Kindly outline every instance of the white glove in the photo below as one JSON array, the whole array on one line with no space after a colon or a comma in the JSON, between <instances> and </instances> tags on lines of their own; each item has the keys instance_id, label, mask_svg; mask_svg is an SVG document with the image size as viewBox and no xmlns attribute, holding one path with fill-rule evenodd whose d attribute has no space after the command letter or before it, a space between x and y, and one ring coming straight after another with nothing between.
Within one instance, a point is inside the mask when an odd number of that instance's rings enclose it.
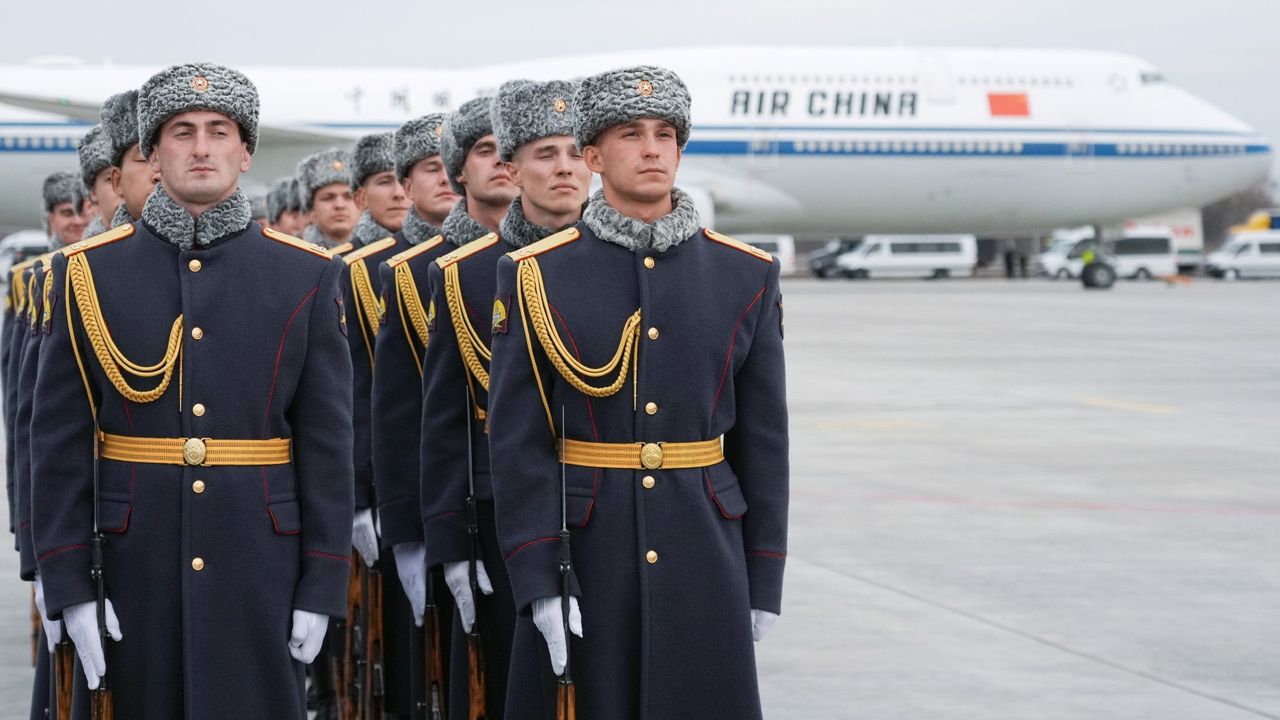
<instances>
[{"instance_id":1,"label":"white glove","mask_svg":"<svg viewBox=\"0 0 1280 720\"><path fill-rule=\"evenodd\" d=\"M98 623L96 602L90 601L71 606L63 610L63 617L68 635L74 643L86 677L88 688L92 690L97 688L107 669ZM123 639L120 626L109 598L105 603L105 625L110 637L117 642Z\"/></svg>"},{"instance_id":2,"label":"white glove","mask_svg":"<svg viewBox=\"0 0 1280 720\"><path fill-rule=\"evenodd\" d=\"M393 548L394 557L400 582L410 603L415 622L418 627L423 626L427 592L426 583L425 544L422 542L397 543Z\"/></svg>"},{"instance_id":3,"label":"white glove","mask_svg":"<svg viewBox=\"0 0 1280 720\"><path fill-rule=\"evenodd\" d=\"M35 603L40 615L46 637L48 649L51 654L55 651L55 646L62 640L62 622L49 620L45 606L43 589L40 577L37 575L35 579Z\"/></svg>"},{"instance_id":4,"label":"white glove","mask_svg":"<svg viewBox=\"0 0 1280 720\"><path fill-rule=\"evenodd\" d=\"M752 625L752 632L754 641L758 642L762 640L765 635L780 616L765 610L751 609Z\"/></svg>"},{"instance_id":5,"label":"white glove","mask_svg":"<svg viewBox=\"0 0 1280 720\"><path fill-rule=\"evenodd\" d=\"M292 613L291 636L289 642L289 652L294 659L306 664L312 663L320 651L329 623L329 616L296 609Z\"/></svg>"},{"instance_id":6,"label":"white glove","mask_svg":"<svg viewBox=\"0 0 1280 720\"><path fill-rule=\"evenodd\" d=\"M557 596L534 599L532 606L532 612L534 623L546 640L554 673L561 676L568 658L564 628L561 597ZM581 638L583 637L582 619L577 598L570 596L569 601L569 627L571 632Z\"/></svg>"},{"instance_id":7,"label":"white glove","mask_svg":"<svg viewBox=\"0 0 1280 720\"><path fill-rule=\"evenodd\" d=\"M470 585L468 561L446 563L443 565L445 581L454 597L464 631L470 632L475 616L475 604L473 600ZM476 560L477 584L484 595L492 595L494 591L482 560Z\"/></svg>"},{"instance_id":8,"label":"white glove","mask_svg":"<svg viewBox=\"0 0 1280 720\"><path fill-rule=\"evenodd\" d=\"M355 511L352 533L352 544L368 567L372 567L377 561L379 556L378 543L378 535L375 525L372 508Z\"/></svg>"}]
</instances>

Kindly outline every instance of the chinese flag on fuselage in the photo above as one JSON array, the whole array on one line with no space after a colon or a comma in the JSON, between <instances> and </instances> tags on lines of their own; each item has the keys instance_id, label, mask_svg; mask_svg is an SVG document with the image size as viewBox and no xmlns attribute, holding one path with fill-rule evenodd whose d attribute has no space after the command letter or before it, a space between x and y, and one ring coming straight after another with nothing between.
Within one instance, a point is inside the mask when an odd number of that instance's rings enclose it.
<instances>
[{"instance_id":1,"label":"chinese flag on fuselage","mask_svg":"<svg viewBox=\"0 0 1280 720\"><path fill-rule=\"evenodd\" d=\"M1029 117L1030 113L1028 94L1024 93L988 93L990 112L993 117Z\"/></svg>"}]
</instances>

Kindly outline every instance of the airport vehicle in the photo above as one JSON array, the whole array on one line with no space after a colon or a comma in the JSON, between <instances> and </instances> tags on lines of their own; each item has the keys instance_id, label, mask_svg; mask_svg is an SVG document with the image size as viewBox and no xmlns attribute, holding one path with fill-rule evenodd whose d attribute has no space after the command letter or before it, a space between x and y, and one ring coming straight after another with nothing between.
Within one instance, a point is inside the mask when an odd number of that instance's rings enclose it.
<instances>
[{"instance_id":1,"label":"airport vehicle","mask_svg":"<svg viewBox=\"0 0 1280 720\"><path fill-rule=\"evenodd\" d=\"M1229 279L1280 277L1280 229L1275 230L1247 230L1232 234L1221 248L1207 257L1206 266L1208 273L1216 277Z\"/></svg>"},{"instance_id":2,"label":"airport vehicle","mask_svg":"<svg viewBox=\"0 0 1280 720\"><path fill-rule=\"evenodd\" d=\"M975 235L904 235L898 236L868 235L857 249L839 256L836 263L845 276L858 279L877 278L942 278L971 276L977 261L977 241Z\"/></svg>"},{"instance_id":3,"label":"airport vehicle","mask_svg":"<svg viewBox=\"0 0 1280 720\"><path fill-rule=\"evenodd\" d=\"M790 235L759 235L743 234L736 237L740 240L772 254L780 264L780 272L783 276L796 274L797 270L796 254L794 237Z\"/></svg>"},{"instance_id":4,"label":"airport vehicle","mask_svg":"<svg viewBox=\"0 0 1280 720\"><path fill-rule=\"evenodd\" d=\"M817 277L825 279L840 276L836 261L839 256L853 250L861 244L862 238L837 237L829 240L820 248L809 253L808 262L811 273Z\"/></svg>"},{"instance_id":5,"label":"airport vehicle","mask_svg":"<svg viewBox=\"0 0 1280 720\"><path fill-rule=\"evenodd\" d=\"M1119 278L1147 279L1177 275L1179 262L1178 250L1171 230L1167 227L1149 226L1132 226L1124 229L1124 237L1104 243L1101 251ZM1037 258L1040 273L1054 279L1079 279L1085 263L1085 252L1098 247L1091 229L1083 228L1066 234Z\"/></svg>"},{"instance_id":6,"label":"airport vehicle","mask_svg":"<svg viewBox=\"0 0 1280 720\"><path fill-rule=\"evenodd\" d=\"M1200 207L1261 182L1272 168L1273 146L1249 126L1166 79L1157 68L1135 57L1107 52L997 48L729 47L629 51L460 68L242 67L262 94L261 139L246 188L260 191L276 177L291 173L302 154L384 130L430 111L448 110L513 78L569 78L631 64L661 64L681 73L693 94L693 129L677 181L696 201L705 224L730 233L867 233L968 232L993 235L1026 234L1080 224L1110 224L1175 207ZM109 94L137 86L159 67L91 65L52 58L0 68L0 228L35 224L40 181L51 171L75 167L74 145Z\"/></svg>"},{"instance_id":7,"label":"airport vehicle","mask_svg":"<svg viewBox=\"0 0 1280 720\"><path fill-rule=\"evenodd\" d=\"M10 270L13 265L29 258L49 252L50 244L49 236L41 230L26 230L13 233L0 240L0 286L7 286L10 278Z\"/></svg>"},{"instance_id":8,"label":"airport vehicle","mask_svg":"<svg viewBox=\"0 0 1280 720\"><path fill-rule=\"evenodd\" d=\"M1201 209L1196 208L1181 208L1164 213L1126 221L1123 227L1130 230L1155 226L1166 229L1172 234L1177 256L1177 268L1179 272L1190 273L1198 271L1203 265L1205 257L1204 250L1204 235Z\"/></svg>"}]
</instances>

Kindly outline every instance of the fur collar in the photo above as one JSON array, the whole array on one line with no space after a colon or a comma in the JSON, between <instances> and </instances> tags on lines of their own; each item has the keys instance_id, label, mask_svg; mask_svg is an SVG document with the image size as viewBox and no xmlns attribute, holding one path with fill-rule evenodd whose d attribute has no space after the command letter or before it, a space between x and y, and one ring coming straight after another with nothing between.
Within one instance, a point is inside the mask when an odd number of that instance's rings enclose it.
<instances>
[{"instance_id":1,"label":"fur collar","mask_svg":"<svg viewBox=\"0 0 1280 720\"><path fill-rule=\"evenodd\" d=\"M678 188L672 188L673 211L652 223L625 216L607 203L602 190L597 191L590 200L582 219L597 237L633 251L650 250L660 253L678 245L695 233L702 223L690 197Z\"/></svg>"},{"instance_id":2,"label":"fur collar","mask_svg":"<svg viewBox=\"0 0 1280 720\"><path fill-rule=\"evenodd\" d=\"M357 248L367 245L392 235L392 232L375 221L367 209L361 215L353 232L352 241Z\"/></svg>"},{"instance_id":3,"label":"fur collar","mask_svg":"<svg viewBox=\"0 0 1280 720\"><path fill-rule=\"evenodd\" d=\"M460 199L445 220L442 230L446 240L451 243L460 247L481 237L488 235L491 231L486 228L468 213L466 198Z\"/></svg>"},{"instance_id":4,"label":"fur collar","mask_svg":"<svg viewBox=\"0 0 1280 720\"><path fill-rule=\"evenodd\" d=\"M520 248L547 237L564 228L572 226L575 222L554 230L536 224L527 219L523 211L522 198L518 195L511 204L500 226L499 236L505 242L513 247Z\"/></svg>"},{"instance_id":5,"label":"fur collar","mask_svg":"<svg viewBox=\"0 0 1280 720\"><path fill-rule=\"evenodd\" d=\"M218 240L244 231L252 220L249 199L238 189L229 197L214 207L194 217L168 194L163 185L157 185L145 204L141 220L156 234L183 250L189 250L196 246L206 247Z\"/></svg>"},{"instance_id":6,"label":"fur collar","mask_svg":"<svg viewBox=\"0 0 1280 720\"><path fill-rule=\"evenodd\" d=\"M441 228L431 225L418 214L416 208L411 207L406 215L402 229L402 233L407 243L412 246L417 245L444 232Z\"/></svg>"},{"instance_id":7,"label":"fur collar","mask_svg":"<svg viewBox=\"0 0 1280 720\"><path fill-rule=\"evenodd\" d=\"M124 202L121 202L112 218L111 224L111 228L115 228L125 224L134 222L134 219L129 212L127 207Z\"/></svg>"}]
</instances>

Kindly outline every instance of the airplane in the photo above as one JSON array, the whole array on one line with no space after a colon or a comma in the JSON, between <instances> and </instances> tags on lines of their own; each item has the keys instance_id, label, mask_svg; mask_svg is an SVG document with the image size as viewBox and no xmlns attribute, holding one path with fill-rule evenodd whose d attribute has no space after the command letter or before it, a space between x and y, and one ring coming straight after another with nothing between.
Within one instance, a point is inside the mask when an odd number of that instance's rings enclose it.
<instances>
[{"instance_id":1,"label":"airplane","mask_svg":"<svg viewBox=\"0 0 1280 720\"><path fill-rule=\"evenodd\" d=\"M729 232L784 233L964 232L1005 236L1087 224L1113 226L1131 218L1179 207L1201 207L1264 181L1273 165L1270 141L1241 121L1176 85L1149 63L1127 55L1083 50L927 48L741 47L620 52L453 69L320 67L242 67L261 95L261 140L246 187L261 189L277 177L292 173L300 156L374 132L392 130L408 119L433 111L446 111L513 78L572 78L631 64L657 64L673 69L685 79L693 98L693 129L677 181L698 203L705 224ZM22 65L0 66L0 228L37 224L40 180L53 170L76 168L75 142L97 118L98 105L110 94L139 85L160 67L88 65L67 58L47 58Z\"/></svg>"}]
</instances>

